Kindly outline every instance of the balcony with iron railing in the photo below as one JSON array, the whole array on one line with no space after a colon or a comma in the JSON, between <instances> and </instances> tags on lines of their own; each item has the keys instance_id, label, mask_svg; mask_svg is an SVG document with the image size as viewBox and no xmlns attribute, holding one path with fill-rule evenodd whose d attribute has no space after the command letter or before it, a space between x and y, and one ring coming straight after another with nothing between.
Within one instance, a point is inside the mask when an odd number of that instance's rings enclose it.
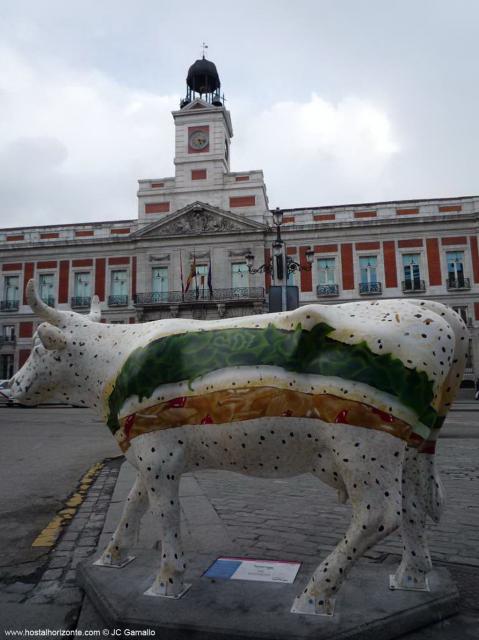
<instances>
[{"instance_id":1,"label":"balcony with iron railing","mask_svg":"<svg viewBox=\"0 0 479 640\"><path fill-rule=\"evenodd\" d=\"M465 277L460 277L454 278L448 277L447 282L447 287L448 291L462 290L460 291L470 290L471 286L470 283L470 279Z\"/></svg>"},{"instance_id":2,"label":"balcony with iron railing","mask_svg":"<svg viewBox=\"0 0 479 640\"><path fill-rule=\"evenodd\" d=\"M19 300L2 300L4 301L0 301L0 311L18 311L19 307Z\"/></svg>"},{"instance_id":3,"label":"balcony with iron railing","mask_svg":"<svg viewBox=\"0 0 479 640\"><path fill-rule=\"evenodd\" d=\"M108 305L109 307L113 307L128 306L128 295L120 294L122 295L109 295L108 298Z\"/></svg>"},{"instance_id":4,"label":"balcony with iron railing","mask_svg":"<svg viewBox=\"0 0 479 640\"><path fill-rule=\"evenodd\" d=\"M382 282L370 282L368 283L359 283L359 295L380 295L382 292Z\"/></svg>"},{"instance_id":5,"label":"balcony with iron railing","mask_svg":"<svg viewBox=\"0 0 479 640\"><path fill-rule=\"evenodd\" d=\"M135 306L152 306L170 304L190 304L203 303L234 302L252 300L263 300L265 293L263 287L237 287L239 288L221 289L214 289L211 293L208 289L190 290L184 293L180 291L154 292L139 293L134 296L134 302Z\"/></svg>"},{"instance_id":6,"label":"balcony with iron railing","mask_svg":"<svg viewBox=\"0 0 479 640\"><path fill-rule=\"evenodd\" d=\"M89 296L76 296L71 298L71 308L89 308L91 303L91 297Z\"/></svg>"},{"instance_id":7,"label":"balcony with iron railing","mask_svg":"<svg viewBox=\"0 0 479 640\"><path fill-rule=\"evenodd\" d=\"M42 296L41 298L44 303L51 307L54 307L55 305L55 298L52 296Z\"/></svg>"},{"instance_id":8,"label":"balcony with iron railing","mask_svg":"<svg viewBox=\"0 0 479 640\"><path fill-rule=\"evenodd\" d=\"M317 287L317 297L330 297L339 295L339 284L318 284Z\"/></svg>"},{"instance_id":9,"label":"balcony with iron railing","mask_svg":"<svg viewBox=\"0 0 479 640\"><path fill-rule=\"evenodd\" d=\"M10 346L15 346L16 342L16 336L14 335L3 335L5 336L0 336L0 347L5 346L3 345Z\"/></svg>"},{"instance_id":10,"label":"balcony with iron railing","mask_svg":"<svg viewBox=\"0 0 479 640\"><path fill-rule=\"evenodd\" d=\"M409 280L402 281L402 289L403 293L414 293L425 292L425 280L415 279Z\"/></svg>"}]
</instances>

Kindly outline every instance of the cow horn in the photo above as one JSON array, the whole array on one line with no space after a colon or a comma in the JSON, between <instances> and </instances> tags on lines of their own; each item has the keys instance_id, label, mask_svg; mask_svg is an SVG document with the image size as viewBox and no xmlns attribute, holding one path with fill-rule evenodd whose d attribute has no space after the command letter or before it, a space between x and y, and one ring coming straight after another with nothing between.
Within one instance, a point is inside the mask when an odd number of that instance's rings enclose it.
<instances>
[{"instance_id":1,"label":"cow horn","mask_svg":"<svg viewBox=\"0 0 479 640\"><path fill-rule=\"evenodd\" d=\"M91 301L90 311L87 317L93 322L100 322L101 317L101 313L99 297L96 295L94 295Z\"/></svg>"},{"instance_id":2,"label":"cow horn","mask_svg":"<svg viewBox=\"0 0 479 640\"><path fill-rule=\"evenodd\" d=\"M61 312L52 308L43 302L38 295L34 280L30 279L27 284L26 289L26 295L27 301L33 312L35 313L45 320L55 325L60 324L63 320Z\"/></svg>"}]
</instances>

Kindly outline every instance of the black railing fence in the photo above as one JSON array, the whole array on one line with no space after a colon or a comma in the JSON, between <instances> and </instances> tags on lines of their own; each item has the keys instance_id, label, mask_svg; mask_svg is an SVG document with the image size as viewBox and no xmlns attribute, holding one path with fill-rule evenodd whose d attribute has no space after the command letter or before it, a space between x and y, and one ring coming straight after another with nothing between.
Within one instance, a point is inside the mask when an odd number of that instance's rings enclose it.
<instances>
[{"instance_id":1,"label":"black railing fence","mask_svg":"<svg viewBox=\"0 0 479 640\"><path fill-rule=\"evenodd\" d=\"M382 283L378 282L371 282L369 283L359 283L359 293L363 295L382 294Z\"/></svg>"},{"instance_id":2,"label":"black railing fence","mask_svg":"<svg viewBox=\"0 0 479 640\"><path fill-rule=\"evenodd\" d=\"M317 297L331 296L335 296L339 295L339 288L338 284L318 284L317 287Z\"/></svg>"},{"instance_id":3,"label":"black railing fence","mask_svg":"<svg viewBox=\"0 0 479 640\"><path fill-rule=\"evenodd\" d=\"M91 297L89 296L76 296L71 298L71 307L74 308L78 308L89 307L91 303Z\"/></svg>"},{"instance_id":4,"label":"black railing fence","mask_svg":"<svg viewBox=\"0 0 479 640\"><path fill-rule=\"evenodd\" d=\"M209 288L194 289L190 289L186 292L177 291L137 293L134 297L134 304L138 306L178 303L213 302L233 301L251 299L255 299L259 300L264 298L264 288L260 287L237 287L239 288L221 289L214 289L210 292Z\"/></svg>"}]
</instances>

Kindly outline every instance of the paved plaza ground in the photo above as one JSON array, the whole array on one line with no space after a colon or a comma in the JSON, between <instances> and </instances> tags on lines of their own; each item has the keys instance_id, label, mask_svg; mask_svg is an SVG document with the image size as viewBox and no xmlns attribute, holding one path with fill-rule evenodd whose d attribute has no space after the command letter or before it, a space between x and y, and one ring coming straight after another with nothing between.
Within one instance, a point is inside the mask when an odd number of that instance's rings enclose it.
<instances>
[{"instance_id":1,"label":"paved plaza ground","mask_svg":"<svg viewBox=\"0 0 479 640\"><path fill-rule=\"evenodd\" d=\"M106 521L106 530L111 529L127 489L130 471L125 468L111 500L122 459L111 460L102 468L73 520L54 547L31 549L31 543L75 490L79 479L93 463L118 454L109 432L86 410L60 408L0 409L0 462L2 473L0 496L0 628L2 632L13 626L24 628L93 628L101 623L87 605L80 616L83 594L76 584L75 571L77 564L95 550L104 524L107 509L111 505L110 522ZM338 503L334 492L310 475L284 480L262 480L216 471L204 471L190 475L183 483L184 521L186 529L194 524L215 529L214 545L219 541L239 555L269 559L323 559L347 529L350 507ZM459 585L462 598L461 615L409 636L407 640L479 638L479 413L474 402L463 396L449 416L438 450L438 463L449 501L441 524L428 526L433 562L446 565ZM401 552L399 536L393 535L369 552L370 559L377 562L389 561Z\"/></svg>"}]
</instances>

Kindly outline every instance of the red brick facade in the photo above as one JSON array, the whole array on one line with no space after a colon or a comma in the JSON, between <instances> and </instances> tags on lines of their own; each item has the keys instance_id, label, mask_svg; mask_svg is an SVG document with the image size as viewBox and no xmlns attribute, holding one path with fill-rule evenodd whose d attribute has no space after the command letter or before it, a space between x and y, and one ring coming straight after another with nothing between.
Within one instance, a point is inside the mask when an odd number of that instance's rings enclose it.
<instances>
[{"instance_id":1,"label":"red brick facade","mask_svg":"<svg viewBox=\"0 0 479 640\"><path fill-rule=\"evenodd\" d=\"M383 253L385 276L385 284L386 288L394 288L398 286L395 243L394 241L383 241Z\"/></svg>"},{"instance_id":2,"label":"red brick facade","mask_svg":"<svg viewBox=\"0 0 479 640\"><path fill-rule=\"evenodd\" d=\"M342 274L342 282L344 290L350 290L354 289L354 279L353 256L353 251L351 243L341 244L341 252Z\"/></svg>"},{"instance_id":3,"label":"red brick facade","mask_svg":"<svg viewBox=\"0 0 479 640\"><path fill-rule=\"evenodd\" d=\"M106 266L106 262L105 258L97 258L95 262L95 294L99 296L100 301L105 301L105 286Z\"/></svg>"},{"instance_id":4,"label":"red brick facade","mask_svg":"<svg viewBox=\"0 0 479 640\"><path fill-rule=\"evenodd\" d=\"M33 322L29 321L23 321L19 323L19 338L31 338L33 335Z\"/></svg>"},{"instance_id":5,"label":"red brick facade","mask_svg":"<svg viewBox=\"0 0 479 640\"><path fill-rule=\"evenodd\" d=\"M247 196L233 196L229 198L229 204L230 208L244 207L255 206L256 202L256 199L254 195Z\"/></svg>"},{"instance_id":6,"label":"red brick facade","mask_svg":"<svg viewBox=\"0 0 479 640\"><path fill-rule=\"evenodd\" d=\"M309 292L313 290L312 283L312 270L304 270L300 272L301 290L303 292ZM301 246L299 249L300 265L307 268L311 266L308 262L306 256L306 252L311 248L308 246Z\"/></svg>"},{"instance_id":7,"label":"red brick facade","mask_svg":"<svg viewBox=\"0 0 479 640\"><path fill-rule=\"evenodd\" d=\"M166 213L170 211L170 202L162 202L158 203L145 203L145 214L160 213Z\"/></svg>"},{"instance_id":8,"label":"red brick facade","mask_svg":"<svg viewBox=\"0 0 479 640\"><path fill-rule=\"evenodd\" d=\"M442 282L442 278L440 262L439 244L437 238L428 238L426 241L426 246L429 275L429 284L432 286L439 286Z\"/></svg>"},{"instance_id":9,"label":"red brick facade","mask_svg":"<svg viewBox=\"0 0 479 640\"><path fill-rule=\"evenodd\" d=\"M69 280L70 262L67 260L61 260L60 263L59 284L59 288L58 299L59 303L67 303L69 294Z\"/></svg>"}]
</instances>

